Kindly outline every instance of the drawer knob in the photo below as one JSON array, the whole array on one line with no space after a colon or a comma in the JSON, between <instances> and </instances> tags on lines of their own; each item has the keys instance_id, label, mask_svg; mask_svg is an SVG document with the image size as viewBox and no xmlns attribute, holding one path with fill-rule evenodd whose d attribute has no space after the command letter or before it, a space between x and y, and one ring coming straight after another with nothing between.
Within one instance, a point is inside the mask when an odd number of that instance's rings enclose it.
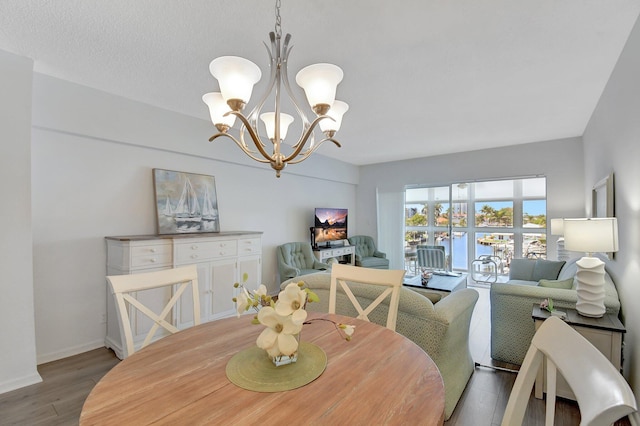
<instances>
[{"instance_id":1,"label":"drawer knob","mask_svg":"<svg viewBox=\"0 0 640 426\"><path fill-rule=\"evenodd\" d=\"M197 259L198 257L198 255L196 254L194 254L192 255L191 256L192 259Z\"/></svg>"},{"instance_id":2,"label":"drawer knob","mask_svg":"<svg viewBox=\"0 0 640 426\"><path fill-rule=\"evenodd\" d=\"M150 250L153 254L154 252L155 254L156 250L155 248L151 248Z\"/></svg>"},{"instance_id":3,"label":"drawer knob","mask_svg":"<svg viewBox=\"0 0 640 426\"><path fill-rule=\"evenodd\" d=\"M192 244L191 249L194 250L198 249L198 246L197 245L193 245Z\"/></svg>"},{"instance_id":4,"label":"drawer knob","mask_svg":"<svg viewBox=\"0 0 640 426\"><path fill-rule=\"evenodd\" d=\"M156 258L151 258L150 261L151 263L155 263L156 262Z\"/></svg>"}]
</instances>

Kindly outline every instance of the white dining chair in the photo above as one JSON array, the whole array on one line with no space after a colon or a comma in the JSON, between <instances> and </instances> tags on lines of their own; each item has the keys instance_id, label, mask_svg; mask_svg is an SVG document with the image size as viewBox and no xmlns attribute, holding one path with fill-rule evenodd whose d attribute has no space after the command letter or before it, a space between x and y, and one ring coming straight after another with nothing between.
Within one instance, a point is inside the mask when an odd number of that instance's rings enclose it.
<instances>
[{"instance_id":1,"label":"white dining chair","mask_svg":"<svg viewBox=\"0 0 640 426\"><path fill-rule=\"evenodd\" d=\"M137 274L107 276L115 298L119 319L121 333L125 336L126 356L130 355L153 342L157 332L161 327L170 333L175 333L180 330L173 324L173 317L167 318L169 314L175 315L176 304L182 299L187 300L185 291L191 285L191 297L188 303L192 303L193 324L197 325L201 323L197 268L196 264L183 267ZM171 297L159 312L155 311L136 297L136 292L168 287ZM131 318L135 310L152 320L153 324L140 345L136 347L133 336L134 332Z\"/></svg>"},{"instance_id":2,"label":"white dining chair","mask_svg":"<svg viewBox=\"0 0 640 426\"><path fill-rule=\"evenodd\" d=\"M522 424L527 406L538 371L546 362L547 387L545 426L554 425L556 392L556 376L559 371L575 394L581 416L581 426L594 426L609 425L628 414L636 418L636 402L633 392L621 374L600 351L576 331L563 321L556 317L549 317L540 327L534 336L517 376L507 404L502 422L502 426L516 426Z\"/></svg>"},{"instance_id":3,"label":"white dining chair","mask_svg":"<svg viewBox=\"0 0 640 426\"><path fill-rule=\"evenodd\" d=\"M383 301L390 296L386 327L395 331L399 301L399 294L405 272L404 270L394 270L376 269L345 265L341 264L334 264L331 270L331 277L329 303L329 313L336 314L337 287L339 282L341 288L354 306L358 313L357 319L369 321L368 315ZM374 301L369 304L366 308L363 308L349 287L350 282L386 287Z\"/></svg>"}]
</instances>

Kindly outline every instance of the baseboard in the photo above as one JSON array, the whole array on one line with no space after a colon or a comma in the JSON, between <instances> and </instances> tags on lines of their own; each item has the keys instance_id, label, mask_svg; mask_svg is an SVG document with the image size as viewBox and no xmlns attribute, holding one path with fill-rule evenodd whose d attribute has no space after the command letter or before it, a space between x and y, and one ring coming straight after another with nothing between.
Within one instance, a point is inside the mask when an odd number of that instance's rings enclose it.
<instances>
[{"instance_id":1,"label":"baseboard","mask_svg":"<svg viewBox=\"0 0 640 426\"><path fill-rule=\"evenodd\" d=\"M124 355L124 351L120 344L108 336L106 338L105 336L104 346L105 346L110 349L113 350L117 357L122 360L125 358Z\"/></svg>"},{"instance_id":2,"label":"baseboard","mask_svg":"<svg viewBox=\"0 0 640 426\"><path fill-rule=\"evenodd\" d=\"M76 355L106 346L104 340L97 340L86 344L64 349L65 350L43 354L37 354L37 363L38 365L54 361Z\"/></svg>"},{"instance_id":3,"label":"baseboard","mask_svg":"<svg viewBox=\"0 0 640 426\"><path fill-rule=\"evenodd\" d=\"M24 387L43 382L41 377L37 372L27 376L1 383L0 384L0 394L18 389Z\"/></svg>"}]
</instances>

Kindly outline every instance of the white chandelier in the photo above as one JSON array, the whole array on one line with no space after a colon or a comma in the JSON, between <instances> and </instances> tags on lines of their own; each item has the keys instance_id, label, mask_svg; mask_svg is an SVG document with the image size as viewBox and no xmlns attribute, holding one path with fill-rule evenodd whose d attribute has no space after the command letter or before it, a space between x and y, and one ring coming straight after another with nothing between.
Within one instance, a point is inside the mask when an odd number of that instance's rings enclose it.
<instances>
[{"instance_id":1,"label":"white chandelier","mask_svg":"<svg viewBox=\"0 0 640 426\"><path fill-rule=\"evenodd\" d=\"M304 161L326 141L331 141L340 148L341 144L333 137L340 127L343 115L348 109L348 105L335 99L336 89L343 77L343 71L336 65L321 63L308 66L299 71L296 77L297 84L304 89L307 100L316 117L313 121L309 122L292 93L287 73L288 56L292 47L288 46L292 35L287 34L281 47L281 33L280 0L276 0L275 32L270 32L271 50L266 45L270 60L270 77L267 90L247 117L241 112L249 101L254 86L261 78L260 68L249 60L234 56L225 56L214 59L209 66L211 74L218 80L220 92L206 93L202 99L208 105L212 122L219 132L210 138L210 142L221 136L225 136L233 140L243 152L256 161L263 163L269 163L279 177L282 169L288 164L295 164ZM292 147L292 152L286 155L281 152L282 142L287 134L288 126L295 120L291 115L281 112L281 100L282 86L285 90L302 122L302 131L298 140ZM273 153L269 154L258 130L258 117L263 121L267 136L273 147ZM275 112L261 112L268 97L275 89ZM238 139L228 132L237 118L242 122ZM324 134L324 138L316 142L314 136L314 130L318 125ZM246 132L258 151L251 149L245 140Z\"/></svg>"}]
</instances>

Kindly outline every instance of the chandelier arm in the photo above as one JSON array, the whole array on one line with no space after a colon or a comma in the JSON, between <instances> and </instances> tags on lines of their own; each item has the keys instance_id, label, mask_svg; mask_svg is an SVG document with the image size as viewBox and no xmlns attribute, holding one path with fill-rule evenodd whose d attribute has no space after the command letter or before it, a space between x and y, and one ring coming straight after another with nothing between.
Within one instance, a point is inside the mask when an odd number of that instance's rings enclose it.
<instances>
[{"instance_id":1,"label":"chandelier arm","mask_svg":"<svg viewBox=\"0 0 640 426\"><path fill-rule=\"evenodd\" d=\"M270 69L270 75L267 87L262 96L248 115L250 124L256 131L258 127L258 121L259 115L270 93L271 93L276 82L276 72L278 55L276 53L276 42L275 35L272 31L269 35L271 43L271 51L268 47L267 44L263 42L268 55L269 55Z\"/></svg>"},{"instance_id":2,"label":"chandelier arm","mask_svg":"<svg viewBox=\"0 0 640 426\"><path fill-rule=\"evenodd\" d=\"M250 125L247 118L240 112L231 111L230 113L236 116L243 123L253 142L258 150L262 156L270 162L272 161L272 156L266 152L264 148L264 144L255 130ZM231 138L235 141L237 139Z\"/></svg>"},{"instance_id":3,"label":"chandelier arm","mask_svg":"<svg viewBox=\"0 0 640 426\"><path fill-rule=\"evenodd\" d=\"M263 163L271 163L271 159L264 159L257 157L245 146L239 141L231 135L227 133L218 133L209 138L209 141L212 142L219 137L223 136L228 138L232 140L245 154L254 160Z\"/></svg>"},{"instance_id":4,"label":"chandelier arm","mask_svg":"<svg viewBox=\"0 0 640 426\"><path fill-rule=\"evenodd\" d=\"M311 146L308 150L303 153L299 159L293 160L288 161L289 164L297 164L305 160L313 153L325 142L330 141L332 142L339 147L341 147L341 144L336 140L332 138L325 138L317 142L317 143L312 149Z\"/></svg>"},{"instance_id":5,"label":"chandelier arm","mask_svg":"<svg viewBox=\"0 0 640 426\"><path fill-rule=\"evenodd\" d=\"M301 105L298 99L295 95L290 84L288 74L288 58L293 46L289 46L289 42L291 39L291 34L286 34L283 50L283 62L285 66L282 67L283 83L288 96L292 103L299 117L301 118L302 124L301 136L298 142L292 146L293 150L297 148L306 130L310 127L310 123L304 111L300 106ZM313 146L314 140L314 135L311 133L311 143Z\"/></svg>"},{"instance_id":6,"label":"chandelier arm","mask_svg":"<svg viewBox=\"0 0 640 426\"><path fill-rule=\"evenodd\" d=\"M296 147L293 153L292 153L284 159L284 163L289 162L297 156L299 155L310 136L313 135L313 131L320 121L326 118L332 118L324 115L318 117L310 124L309 128L305 131L303 135L299 140L294 146ZM316 147L312 148L314 150L320 145L316 145Z\"/></svg>"}]
</instances>

